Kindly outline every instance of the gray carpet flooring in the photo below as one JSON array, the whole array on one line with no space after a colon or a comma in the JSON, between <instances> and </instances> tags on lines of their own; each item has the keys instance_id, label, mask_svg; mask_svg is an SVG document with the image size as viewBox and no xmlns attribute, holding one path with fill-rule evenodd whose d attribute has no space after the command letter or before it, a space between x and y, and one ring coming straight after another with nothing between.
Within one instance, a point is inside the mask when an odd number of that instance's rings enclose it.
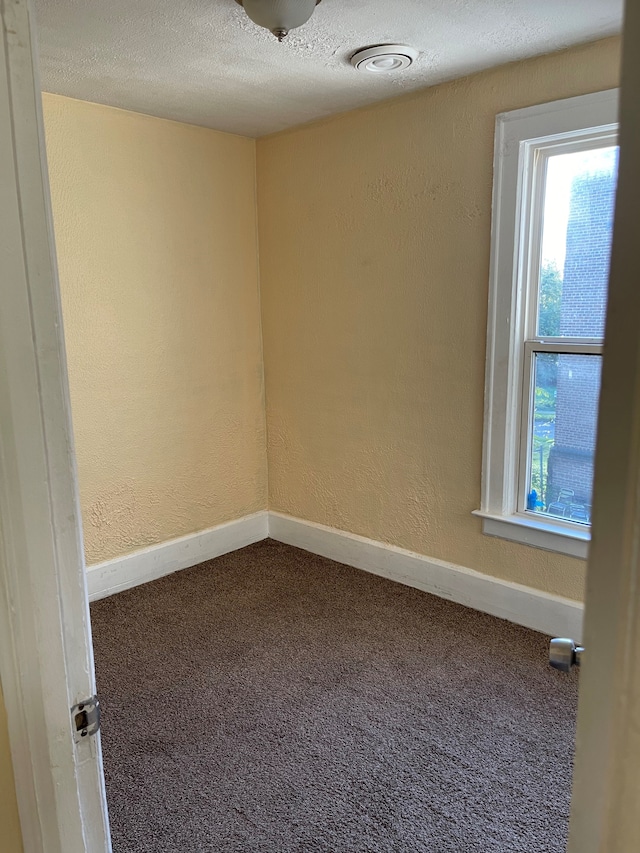
<instances>
[{"instance_id":1,"label":"gray carpet flooring","mask_svg":"<svg viewBox=\"0 0 640 853\"><path fill-rule=\"evenodd\" d=\"M420 592L269 540L229 555L91 605L98 686L103 708L103 749L114 853L397 853L562 853L566 844L578 676L565 676L547 667L547 637Z\"/></svg>"}]
</instances>

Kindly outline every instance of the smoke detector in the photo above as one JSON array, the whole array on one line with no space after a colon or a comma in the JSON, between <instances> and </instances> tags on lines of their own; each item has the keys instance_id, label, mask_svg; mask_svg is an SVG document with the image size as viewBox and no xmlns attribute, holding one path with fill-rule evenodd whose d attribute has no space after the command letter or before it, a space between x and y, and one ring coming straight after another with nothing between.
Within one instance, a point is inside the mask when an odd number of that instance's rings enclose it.
<instances>
[{"instance_id":1,"label":"smoke detector","mask_svg":"<svg viewBox=\"0 0 640 853\"><path fill-rule=\"evenodd\" d=\"M236 0L237 3L243 7L248 17L255 23L271 31L281 43L291 30L301 26L310 19L316 6L322 0Z\"/></svg>"},{"instance_id":2,"label":"smoke detector","mask_svg":"<svg viewBox=\"0 0 640 853\"><path fill-rule=\"evenodd\" d=\"M403 70L412 64L419 54L417 50L407 45L389 44L383 44L360 50L351 57L351 64L358 70L379 73Z\"/></svg>"}]
</instances>

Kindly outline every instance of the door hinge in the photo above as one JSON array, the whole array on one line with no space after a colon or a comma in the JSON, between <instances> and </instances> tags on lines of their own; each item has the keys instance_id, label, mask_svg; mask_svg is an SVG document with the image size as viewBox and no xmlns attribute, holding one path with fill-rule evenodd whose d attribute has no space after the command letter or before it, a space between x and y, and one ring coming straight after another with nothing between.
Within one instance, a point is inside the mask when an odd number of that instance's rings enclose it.
<instances>
[{"instance_id":1,"label":"door hinge","mask_svg":"<svg viewBox=\"0 0 640 853\"><path fill-rule=\"evenodd\" d=\"M100 730L100 703L96 694L72 707L71 712L75 741L79 742L84 739L94 735Z\"/></svg>"}]
</instances>

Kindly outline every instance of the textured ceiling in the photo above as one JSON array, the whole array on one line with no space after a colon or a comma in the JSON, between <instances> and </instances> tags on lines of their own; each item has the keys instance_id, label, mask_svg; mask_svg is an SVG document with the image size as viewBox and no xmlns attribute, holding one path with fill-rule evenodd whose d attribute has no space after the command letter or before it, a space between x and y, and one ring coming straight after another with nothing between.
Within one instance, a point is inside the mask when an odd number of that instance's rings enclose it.
<instances>
[{"instance_id":1,"label":"textured ceiling","mask_svg":"<svg viewBox=\"0 0 640 853\"><path fill-rule=\"evenodd\" d=\"M250 136L259 136L493 66L620 32L623 0L323 0L306 26L292 32L283 44L251 22L233 0L36 0L43 90ZM349 65L349 56L358 48L384 42L409 43L422 52L412 67L395 75L358 73Z\"/></svg>"}]
</instances>

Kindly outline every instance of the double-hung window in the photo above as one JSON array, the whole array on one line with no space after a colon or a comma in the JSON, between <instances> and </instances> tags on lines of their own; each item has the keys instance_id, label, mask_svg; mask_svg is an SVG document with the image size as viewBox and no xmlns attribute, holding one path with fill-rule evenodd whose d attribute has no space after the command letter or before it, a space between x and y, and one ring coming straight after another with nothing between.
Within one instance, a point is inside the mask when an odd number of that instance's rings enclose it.
<instances>
[{"instance_id":1,"label":"double-hung window","mask_svg":"<svg viewBox=\"0 0 640 853\"><path fill-rule=\"evenodd\" d=\"M481 515L485 533L585 558L590 537L596 430L617 170L617 91L609 91L502 114L496 122L491 270L489 303L482 497Z\"/></svg>"}]
</instances>

